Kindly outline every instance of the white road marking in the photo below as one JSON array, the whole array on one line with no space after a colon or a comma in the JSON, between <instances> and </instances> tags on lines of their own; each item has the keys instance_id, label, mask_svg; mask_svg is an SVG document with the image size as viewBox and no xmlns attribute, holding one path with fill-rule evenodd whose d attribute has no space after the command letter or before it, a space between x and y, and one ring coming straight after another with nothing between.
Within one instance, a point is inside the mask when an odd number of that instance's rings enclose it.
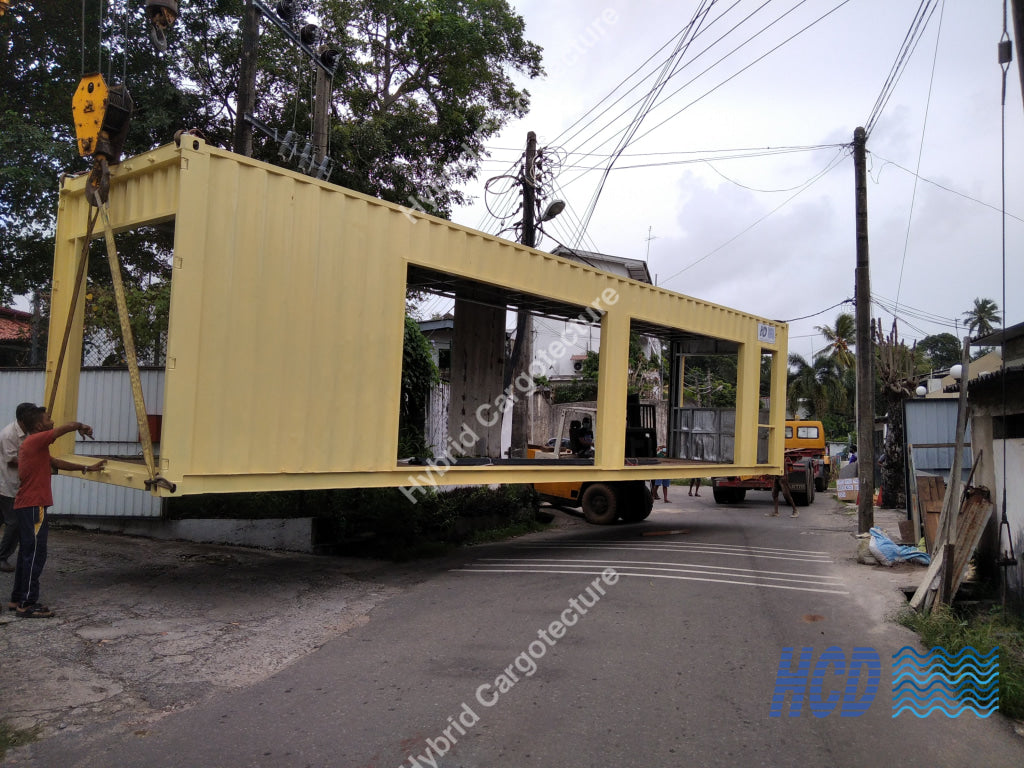
<instances>
[{"instance_id":1,"label":"white road marking","mask_svg":"<svg viewBox=\"0 0 1024 768\"><path fill-rule=\"evenodd\" d=\"M700 545L659 543L651 542L642 544L620 543L539 545L520 545L524 549L547 549L564 550L573 549L596 550L670 551L699 554L720 555L739 557L771 559L828 564L832 562L828 556L821 553L778 550L779 553L787 552L791 554L772 554L772 550L757 550L759 549L716 545Z\"/></svg>"},{"instance_id":2,"label":"white road marking","mask_svg":"<svg viewBox=\"0 0 1024 768\"><path fill-rule=\"evenodd\" d=\"M846 591L833 589L825 589L758 582L747 582L690 576L647 573L637 573L617 571L618 576L624 576L707 582L769 588L843 595L850 594ZM603 570L592 571L574 570L570 571L534 568L530 569L482 569L465 568L456 570L465 573L529 573L602 575Z\"/></svg>"},{"instance_id":3,"label":"white road marking","mask_svg":"<svg viewBox=\"0 0 1024 768\"><path fill-rule=\"evenodd\" d=\"M831 557L825 552L731 545L661 542L639 543L633 540L586 543L526 544L516 546L517 550L558 550L565 553L563 557L539 557L517 556L501 558L482 558L454 571L470 573L528 573L600 575L606 568L614 568L619 575L643 578L694 581L751 586L842 595L848 595L841 577L819 574L702 564L689 562L578 558L573 556L572 550L617 550L658 552L664 557L678 553L786 560L795 562L827 565L832 563Z\"/></svg>"}]
</instances>

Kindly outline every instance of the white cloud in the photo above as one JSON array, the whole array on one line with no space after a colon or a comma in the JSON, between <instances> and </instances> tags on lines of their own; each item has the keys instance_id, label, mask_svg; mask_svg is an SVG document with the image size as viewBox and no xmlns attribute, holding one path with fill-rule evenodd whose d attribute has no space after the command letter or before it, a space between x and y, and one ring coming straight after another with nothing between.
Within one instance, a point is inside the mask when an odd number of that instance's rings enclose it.
<instances>
[{"instance_id":1,"label":"white cloud","mask_svg":"<svg viewBox=\"0 0 1024 768\"><path fill-rule=\"evenodd\" d=\"M978 295L1003 303L1001 220L998 210L1001 195L1000 78L995 48L1002 31L1002 0L979 0L969 3L945 3L937 55L937 10L869 138L869 219L873 293L935 315L958 319ZM663 279L718 248L714 254L666 283L670 289L782 320L816 312L852 295L855 255L852 159L847 154L836 168L772 214L793 193L752 190L787 189L814 177L834 154L826 150L762 158L612 171L587 232L590 244L605 252L641 258L649 251L651 269ZM665 87L665 96L722 56L724 61L649 114L638 135L680 112L627 150L628 154L846 143L870 115L918 5L870 0L849 3L710 94L706 92L838 4L832 0L812 0L735 54L724 55L785 10L772 4L733 35L717 43ZM530 85L534 109L490 143L511 148L524 146L527 130L536 131L542 146L554 140L688 22L698 3L542 1L524 0L515 4L526 20L528 38L545 46L549 78ZM1008 73L1006 118L1007 210L1024 219L1024 139L1021 91L1015 62ZM1006 319L1009 325L1023 320L1024 222L1007 219ZM570 224L586 210L600 174L565 170L559 178L572 211L551 228L569 237ZM605 106L585 121L599 120L563 147L608 153L615 142L580 141L638 97L636 93L613 107ZM833 322L839 308L791 325L791 337L812 334L814 326ZM692 58L729 27L723 20L698 37L687 53ZM456 212L455 220L476 227L487 220L480 205ZM918 329L900 327L907 339L954 329L913 320ZM663 156L620 157L618 167L684 157ZM791 350L809 356L821 340L793 339ZM960 194L920 181L886 160L913 171L920 154L920 175ZM761 3L740 3L729 19L737 20ZM593 26L607 8L617 15L615 23ZM509 150L499 156L510 163L517 153ZM728 5L716 4L712 17Z\"/></svg>"}]
</instances>

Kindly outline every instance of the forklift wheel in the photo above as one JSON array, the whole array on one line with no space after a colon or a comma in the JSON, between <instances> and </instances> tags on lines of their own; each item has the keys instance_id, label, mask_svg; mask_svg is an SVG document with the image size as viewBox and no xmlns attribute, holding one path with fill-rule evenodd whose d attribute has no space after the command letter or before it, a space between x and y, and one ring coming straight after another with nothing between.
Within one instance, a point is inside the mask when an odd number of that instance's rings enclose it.
<instances>
[{"instance_id":1,"label":"forklift wheel","mask_svg":"<svg viewBox=\"0 0 1024 768\"><path fill-rule=\"evenodd\" d=\"M618 500L612 488L604 483L596 483L587 487L582 496L582 507L585 519L592 524L607 525L615 521L619 513Z\"/></svg>"}]
</instances>

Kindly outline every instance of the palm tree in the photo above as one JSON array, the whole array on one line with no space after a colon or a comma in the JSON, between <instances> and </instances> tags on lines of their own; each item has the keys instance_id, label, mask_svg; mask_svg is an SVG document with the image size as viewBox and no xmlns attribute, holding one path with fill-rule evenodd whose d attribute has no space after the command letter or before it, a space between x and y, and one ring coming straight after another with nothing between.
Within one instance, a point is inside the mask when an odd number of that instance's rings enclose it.
<instances>
[{"instance_id":1,"label":"palm tree","mask_svg":"<svg viewBox=\"0 0 1024 768\"><path fill-rule=\"evenodd\" d=\"M855 344L855 338L856 328L854 316L849 313L842 313L837 316L834 327L824 326L816 326L815 330L821 333L829 343L823 350L816 354L815 358L821 356L830 357L841 370L853 368L855 364L855 356L851 349Z\"/></svg>"},{"instance_id":2,"label":"palm tree","mask_svg":"<svg viewBox=\"0 0 1024 768\"><path fill-rule=\"evenodd\" d=\"M791 369L787 390L787 408L795 416L803 406L810 417L822 418L831 411L843 411L847 404L847 393L843 378L843 371L830 356L817 356L813 363L809 363L801 356L795 353L790 355L789 362Z\"/></svg>"},{"instance_id":3,"label":"palm tree","mask_svg":"<svg viewBox=\"0 0 1024 768\"><path fill-rule=\"evenodd\" d=\"M994 325L1001 325L998 306L995 301L989 299L975 298L973 308L963 313L969 330L972 336L979 337L991 333L994 329Z\"/></svg>"}]
</instances>

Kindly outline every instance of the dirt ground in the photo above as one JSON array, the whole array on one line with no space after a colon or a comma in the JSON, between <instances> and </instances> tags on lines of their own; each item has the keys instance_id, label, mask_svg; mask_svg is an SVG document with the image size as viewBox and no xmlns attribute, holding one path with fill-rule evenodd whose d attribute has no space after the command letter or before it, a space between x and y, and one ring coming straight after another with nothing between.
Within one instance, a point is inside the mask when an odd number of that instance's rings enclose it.
<instances>
[{"instance_id":1,"label":"dirt ground","mask_svg":"<svg viewBox=\"0 0 1024 768\"><path fill-rule=\"evenodd\" d=\"M136 729L225 689L243 687L268 676L335 637L366 621L373 608L415 578L412 571L391 564L242 548L154 540L55 527L50 530L49 557L42 579L42 601L57 612L54 618L27 620L5 610L0 623L0 711L11 727L42 727L42 734L115 721L125 728ZM0 591L6 604L14 574L0 577Z\"/></svg>"}]
</instances>

